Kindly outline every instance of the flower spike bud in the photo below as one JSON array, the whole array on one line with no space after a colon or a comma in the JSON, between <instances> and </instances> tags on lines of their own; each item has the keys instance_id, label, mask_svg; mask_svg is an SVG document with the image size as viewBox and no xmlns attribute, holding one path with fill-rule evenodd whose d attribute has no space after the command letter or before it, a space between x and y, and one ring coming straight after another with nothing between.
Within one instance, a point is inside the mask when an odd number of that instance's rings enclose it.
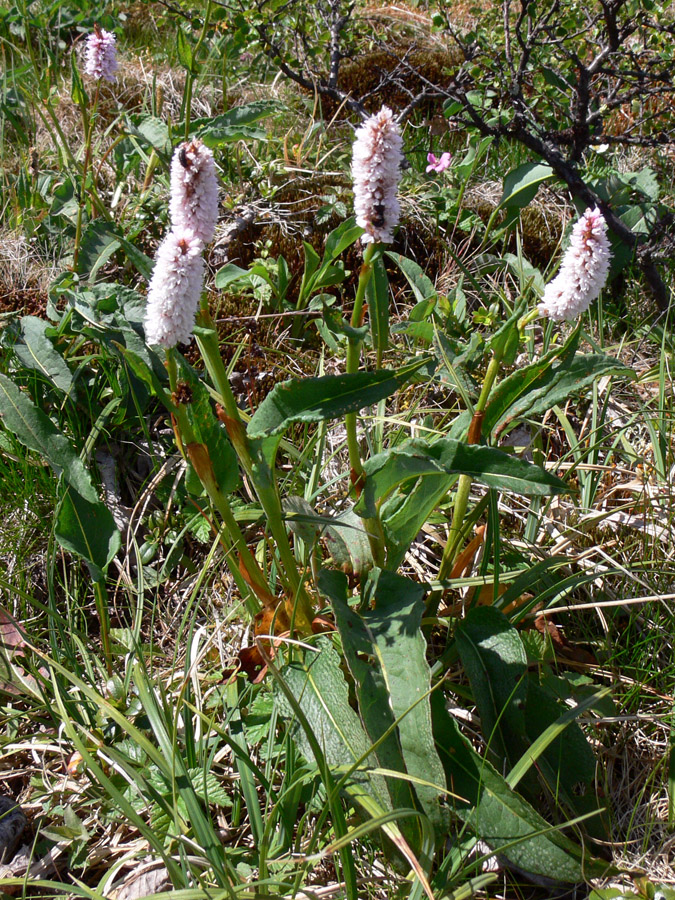
<instances>
[{"instance_id":1,"label":"flower spike bud","mask_svg":"<svg viewBox=\"0 0 675 900\"><path fill-rule=\"evenodd\" d=\"M218 186L213 155L210 149L196 138L180 145L175 152L171 164L171 184L170 213L173 229L188 229L206 245L213 240L218 216Z\"/></svg>"},{"instance_id":2,"label":"flower spike bud","mask_svg":"<svg viewBox=\"0 0 675 900\"><path fill-rule=\"evenodd\" d=\"M607 234L607 224L599 208L588 208L573 228L570 242L557 275L546 287L538 311L556 321L571 321L581 315L599 295L607 279L610 264L611 252Z\"/></svg>"},{"instance_id":3,"label":"flower spike bud","mask_svg":"<svg viewBox=\"0 0 675 900\"><path fill-rule=\"evenodd\" d=\"M172 230L157 250L155 264L148 291L145 321L145 336L148 344L170 348L179 343L187 343L191 338L204 280L204 262L202 256L203 244L192 232Z\"/></svg>"},{"instance_id":4,"label":"flower spike bud","mask_svg":"<svg viewBox=\"0 0 675 900\"><path fill-rule=\"evenodd\" d=\"M87 36L86 44L84 69L86 74L98 80L103 79L114 83L118 67L118 62L116 56L115 35L102 29L95 23L93 32Z\"/></svg>"},{"instance_id":5,"label":"flower spike bud","mask_svg":"<svg viewBox=\"0 0 675 900\"><path fill-rule=\"evenodd\" d=\"M363 243L381 242L390 243L393 239L393 231L399 222L400 210L397 192L401 171L403 141L397 124L390 109L385 106L378 113L368 118L356 133L353 149L352 174L354 186L354 206L357 224L366 231L361 239Z\"/></svg>"}]
</instances>

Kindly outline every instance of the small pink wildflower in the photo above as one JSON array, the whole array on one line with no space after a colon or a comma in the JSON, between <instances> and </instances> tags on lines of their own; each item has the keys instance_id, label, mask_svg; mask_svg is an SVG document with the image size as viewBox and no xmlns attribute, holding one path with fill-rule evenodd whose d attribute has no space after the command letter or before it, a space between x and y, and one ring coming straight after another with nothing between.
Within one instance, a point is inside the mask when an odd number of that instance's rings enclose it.
<instances>
[{"instance_id":1,"label":"small pink wildflower","mask_svg":"<svg viewBox=\"0 0 675 900\"><path fill-rule=\"evenodd\" d=\"M444 152L439 159L431 152L426 156L429 164L426 168L426 173L429 173L433 171L437 173L441 173L450 167L451 161L451 154L448 152Z\"/></svg>"},{"instance_id":2,"label":"small pink wildflower","mask_svg":"<svg viewBox=\"0 0 675 900\"><path fill-rule=\"evenodd\" d=\"M557 275L546 287L538 311L556 321L570 321L580 316L599 295L606 281L610 266L611 252L607 234L607 225L600 210L588 208L574 226L570 242Z\"/></svg>"},{"instance_id":3,"label":"small pink wildflower","mask_svg":"<svg viewBox=\"0 0 675 900\"><path fill-rule=\"evenodd\" d=\"M148 291L145 321L146 343L170 348L179 343L187 343L191 338L202 289L204 276L204 262L202 256L203 244L191 231L173 231L169 233L157 250L155 264Z\"/></svg>"},{"instance_id":4,"label":"small pink wildflower","mask_svg":"<svg viewBox=\"0 0 675 900\"><path fill-rule=\"evenodd\" d=\"M385 106L376 114L368 118L356 133L353 149L352 173L354 186L354 205L357 224L366 231L360 240L364 243L380 242L389 243L393 240L393 231L399 221L400 207L397 197L398 184L401 176L402 150L402 137L391 110Z\"/></svg>"},{"instance_id":5,"label":"small pink wildflower","mask_svg":"<svg viewBox=\"0 0 675 900\"><path fill-rule=\"evenodd\" d=\"M103 79L114 83L118 67L118 62L116 57L115 34L101 29L96 23L93 32L87 36L86 44L84 69L86 74L98 80Z\"/></svg>"},{"instance_id":6,"label":"small pink wildflower","mask_svg":"<svg viewBox=\"0 0 675 900\"><path fill-rule=\"evenodd\" d=\"M218 216L218 186L213 155L210 149L197 138L180 145L174 154L171 166L171 182L170 213L173 229L188 229L206 245L213 240Z\"/></svg>"}]
</instances>

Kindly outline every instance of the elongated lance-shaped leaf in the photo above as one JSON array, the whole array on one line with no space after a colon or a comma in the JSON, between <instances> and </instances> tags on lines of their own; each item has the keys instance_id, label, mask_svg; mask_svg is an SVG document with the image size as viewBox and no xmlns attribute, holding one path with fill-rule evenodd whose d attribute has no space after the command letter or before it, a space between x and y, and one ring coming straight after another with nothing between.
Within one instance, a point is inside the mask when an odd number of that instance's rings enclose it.
<instances>
[{"instance_id":1,"label":"elongated lance-shaped leaf","mask_svg":"<svg viewBox=\"0 0 675 900\"><path fill-rule=\"evenodd\" d=\"M70 486L66 486L57 511L55 526L55 536L61 546L84 559L95 582L104 582L107 567L121 546L121 537L111 513L103 502L98 499L93 503L83 497Z\"/></svg>"},{"instance_id":2,"label":"elongated lance-shaped leaf","mask_svg":"<svg viewBox=\"0 0 675 900\"><path fill-rule=\"evenodd\" d=\"M491 607L473 607L459 624L454 634L463 666L468 676L480 716L483 735L494 758L500 762L507 760L512 767L525 750L528 741L525 717L527 656L519 634L503 613Z\"/></svg>"},{"instance_id":3,"label":"elongated lance-shaped leaf","mask_svg":"<svg viewBox=\"0 0 675 900\"><path fill-rule=\"evenodd\" d=\"M342 638L345 657L356 686L359 714L370 739L376 746L375 752L381 768L405 773L406 769L395 716L390 699L386 677L379 659L374 636L365 618L350 607L347 601L348 583L344 573L333 570L321 570L319 581L320 590L330 598L339 632ZM417 808L413 787L403 779L387 778L386 782L394 809ZM405 821L400 824L405 836L415 848L420 845L419 823Z\"/></svg>"},{"instance_id":4,"label":"elongated lance-shaped leaf","mask_svg":"<svg viewBox=\"0 0 675 900\"><path fill-rule=\"evenodd\" d=\"M371 744L356 713L350 706L347 685L340 669L340 659L327 641L320 641L320 653L307 651L302 661L289 663L279 673L301 707L329 765L333 767L358 765L345 786L346 791L357 803L364 794L375 800L382 809L388 810L392 808L383 776L369 774L365 769L377 767L377 761L370 749ZM291 720L291 733L305 759L315 760L311 745L304 731L294 717L294 711L282 691L276 691L275 700L283 717Z\"/></svg>"},{"instance_id":5,"label":"elongated lance-shaped leaf","mask_svg":"<svg viewBox=\"0 0 675 900\"><path fill-rule=\"evenodd\" d=\"M13 347L14 351L24 365L41 373L56 387L65 394L75 393L72 373L64 358L48 335L48 330L53 327L46 320L33 316L23 316L20 321L23 342L17 342Z\"/></svg>"},{"instance_id":6,"label":"elongated lance-shaped leaf","mask_svg":"<svg viewBox=\"0 0 675 900\"><path fill-rule=\"evenodd\" d=\"M465 474L490 487L527 495L546 496L570 491L567 485L556 476L532 464L493 448L468 444L444 437L431 443L416 438L372 457L364 465L366 477L365 488L355 507L357 514L369 518L374 517L383 501L398 487L414 478L443 475L448 476L448 488L451 483L451 476Z\"/></svg>"},{"instance_id":7,"label":"elongated lance-shaped leaf","mask_svg":"<svg viewBox=\"0 0 675 900\"><path fill-rule=\"evenodd\" d=\"M0 416L6 428L14 433L20 442L30 449L38 452L52 467L59 474L63 473L64 478L84 499L93 504L99 502L99 497L92 483L90 475L70 442L43 411L34 405L30 398L6 376L0 374Z\"/></svg>"},{"instance_id":8,"label":"elongated lance-shaped leaf","mask_svg":"<svg viewBox=\"0 0 675 900\"><path fill-rule=\"evenodd\" d=\"M381 358L388 348L389 332L389 284L386 269L381 255L374 257L372 275L367 285L366 294L368 306L373 348Z\"/></svg>"},{"instance_id":9,"label":"elongated lance-shaped leaf","mask_svg":"<svg viewBox=\"0 0 675 900\"><path fill-rule=\"evenodd\" d=\"M445 787L444 772L434 746L429 703L430 671L426 659L426 645L420 627L424 606L424 587L389 571L373 568L364 587L362 609L358 614L349 609L345 602L335 599L334 609L349 665L360 686L361 712L372 740L378 740L396 721L400 754L397 762L394 745L390 742L387 746L391 768L400 769L402 762L406 773L432 784L415 784L415 790L421 806L440 835L445 824L439 804L439 796Z\"/></svg>"},{"instance_id":10,"label":"elongated lance-shaped leaf","mask_svg":"<svg viewBox=\"0 0 675 900\"><path fill-rule=\"evenodd\" d=\"M509 375L494 388L483 421L483 435L499 434L522 418L536 416L591 386L598 378L609 375L618 375L633 379L635 372L618 360L604 354L576 354L580 334L576 329L563 347L554 349L535 362Z\"/></svg>"},{"instance_id":11,"label":"elongated lance-shaped leaf","mask_svg":"<svg viewBox=\"0 0 675 900\"><path fill-rule=\"evenodd\" d=\"M250 421L247 430L249 438L264 437L282 434L293 422L316 422L337 418L349 412L356 412L391 395L417 372L429 364L429 358L423 358L396 371L388 370L293 380L277 385L264 400Z\"/></svg>"},{"instance_id":12,"label":"elongated lance-shaped leaf","mask_svg":"<svg viewBox=\"0 0 675 900\"><path fill-rule=\"evenodd\" d=\"M445 768L447 781L453 787L453 794L463 798L464 802L454 800L454 812L494 851L503 854L511 863L527 873L564 883L580 883L594 877L602 877L615 871L613 867L588 855L557 827L551 825L522 797L513 791L499 773L475 751L469 741L461 734L457 722L447 711L442 693L436 691L431 694L433 728L438 751Z\"/></svg>"}]
</instances>

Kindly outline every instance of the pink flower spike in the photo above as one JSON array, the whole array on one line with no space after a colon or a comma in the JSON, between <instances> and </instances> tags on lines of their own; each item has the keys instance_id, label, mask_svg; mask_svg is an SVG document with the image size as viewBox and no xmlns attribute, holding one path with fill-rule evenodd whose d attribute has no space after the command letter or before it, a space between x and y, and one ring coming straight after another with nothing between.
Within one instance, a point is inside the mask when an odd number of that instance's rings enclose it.
<instances>
[{"instance_id":1,"label":"pink flower spike","mask_svg":"<svg viewBox=\"0 0 675 900\"><path fill-rule=\"evenodd\" d=\"M426 168L426 173L434 172L441 173L450 167L451 161L451 154L448 152L444 152L439 159L431 152L426 156L429 164Z\"/></svg>"},{"instance_id":2,"label":"pink flower spike","mask_svg":"<svg viewBox=\"0 0 675 900\"><path fill-rule=\"evenodd\" d=\"M204 276L203 243L189 231L171 231L157 250L154 268L148 291L146 313L144 325L147 344L170 348L179 343L187 343L191 338L202 289Z\"/></svg>"},{"instance_id":3,"label":"pink flower spike","mask_svg":"<svg viewBox=\"0 0 675 900\"><path fill-rule=\"evenodd\" d=\"M191 230L195 236L206 245L213 240L218 216L218 185L213 155L210 149L197 138L180 145L174 154L171 165L171 181L170 214L173 229Z\"/></svg>"},{"instance_id":4,"label":"pink flower spike","mask_svg":"<svg viewBox=\"0 0 675 900\"><path fill-rule=\"evenodd\" d=\"M102 29L95 23L94 30L87 38L86 43L84 70L86 74L98 80L103 79L114 83L118 67L118 62L116 56L115 35Z\"/></svg>"},{"instance_id":5,"label":"pink flower spike","mask_svg":"<svg viewBox=\"0 0 675 900\"><path fill-rule=\"evenodd\" d=\"M611 253L607 232L607 224L600 210L588 208L573 228L569 246L565 254L557 275L546 287L538 311L556 321L571 321L580 316L599 295L607 279L610 265Z\"/></svg>"},{"instance_id":6,"label":"pink flower spike","mask_svg":"<svg viewBox=\"0 0 675 900\"><path fill-rule=\"evenodd\" d=\"M353 149L352 170L356 223L366 231L361 238L362 243L392 243L393 232L399 221L400 209L397 192L401 171L403 141L398 126L390 109L385 106L378 113L369 117L356 133Z\"/></svg>"}]
</instances>

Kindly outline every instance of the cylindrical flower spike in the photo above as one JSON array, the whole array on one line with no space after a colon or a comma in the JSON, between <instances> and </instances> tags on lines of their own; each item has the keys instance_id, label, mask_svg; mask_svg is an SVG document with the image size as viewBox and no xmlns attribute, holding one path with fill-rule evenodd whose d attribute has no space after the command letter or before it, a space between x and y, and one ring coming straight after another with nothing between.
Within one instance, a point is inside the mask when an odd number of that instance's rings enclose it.
<instances>
[{"instance_id":1,"label":"cylindrical flower spike","mask_svg":"<svg viewBox=\"0 0 675 900\"><path fill-rule=\"evenodd\" d=\"M175 230L170 232L158 249L154 268L148 291L145 324L146 340L148 344L170 348L179 343L186 343L191 339L204 279L204 262L202 256L203 244L192 232Z\"/></svg>"},{"instance_id":2,"label":"cylindrical flower spike","mask_svg":"<svg viewBox=\"0 0 675 900\"><path fill-rule=\"evenodd\" d=\"M171 166L171 183L170 214L173 228L179 230L188 229L206 245L213 240L218 216L218 185L212 151L196 138L180 145L174 153Z\"/></svg>"},{"instance_id":3,"label":"cylindrical flower spike","mask_svg":"<svg viewBox=\"0 0 675 900\"><path fill-rule=\"evenodd\" d=\"M352 174L354 185L354 205L357 224L366 231L361 239L363 243L379 242L390 243L393 239L393 231L399 222L400 210L397 191L401 175L402 151L402 137L391 110L385 106L376 114L372 116L357 130L353 150Z\"/></svg>"},{"instance_id":4,"label":"cylindrical flower spike","mask_svg":"<svg viewBox=\"0 0 675 900\"><path fill-rule=\"evenodd\" d=\"M87 38L86 43L84 70L86 74L98 80L103 79L114 83L118 67L118 62L116 56L115 35L102 29L95 23L94 30Z\"/></svg>"},{"instance_id":5,"label":"cylindrical flower spike","mask_svg":"<svg viewBox=\"0 0 675 900\"><path fill-rule=\"evenodd\" d=\"M610 266L611 252L607 234L607 225L600 210L589 208L573 227L570 243L557 276L546 286L538 311L556 321L570 321L580 316L599 295L606 281Z\"/></svg>"}]
</instances>

